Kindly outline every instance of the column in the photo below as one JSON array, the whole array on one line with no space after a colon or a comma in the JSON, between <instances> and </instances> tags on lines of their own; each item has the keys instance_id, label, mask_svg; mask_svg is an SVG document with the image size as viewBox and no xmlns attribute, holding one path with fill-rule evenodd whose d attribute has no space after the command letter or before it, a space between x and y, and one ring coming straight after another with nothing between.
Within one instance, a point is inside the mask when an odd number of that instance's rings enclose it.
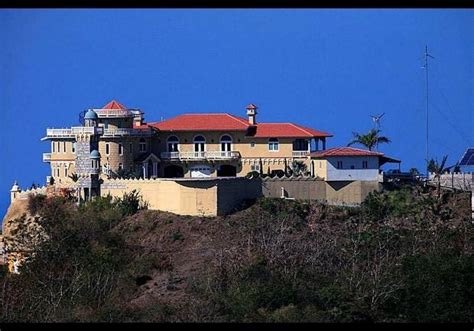
<instances>
[{"instance_id":1,"label":"column","mask_svg":"<svg viewBox=\"0 0 474 331\"><path fill-rule=\"evenodd\" d=\"M147 168L145 163L142 163L143 177L145 180L147 177Z\"/></svg>"},{"instance_id":2,"label":"column","mask_svg":"<svg viewBox=\"0 0 474 331\"><path fill-rule=\"evenodd\" d=\"M152 176L154 177L158 177L157 174L157 162L153 162L153 172Z\"/></svg>"},{"instance_id":3,"label":"column","mask_svg":"<svg viewBox=\"0 0 474 331\"><path fill-rule=\"evenodd\" d=\"M323 138L322 141L322 150L325 150L326 148L326 138Z\"/></svg>"}]
</instances>

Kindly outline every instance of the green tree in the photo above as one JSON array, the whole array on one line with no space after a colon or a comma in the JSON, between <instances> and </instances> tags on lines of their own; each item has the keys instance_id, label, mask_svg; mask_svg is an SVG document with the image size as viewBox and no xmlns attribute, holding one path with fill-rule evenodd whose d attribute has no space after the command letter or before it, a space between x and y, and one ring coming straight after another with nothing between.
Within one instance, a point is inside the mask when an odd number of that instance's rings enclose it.
<instances>
[{"instance_id":1,"label":"green tree","mask_svg":"<svg viewBox=\"0 0 474 331\"><path fill-rule=\"evenodd\" d=\"M307 165L302 161L294 160L292 164L292 172L294 176L300 176L304 174L307 170Z\"/></svg>"},{"instance_id":2,"label":"green tree","mask_svg":"<svg viewBox=\"0 0 474 331\"><path fill-rule=\"evenodd\" d=\"M380 136L380 130L376 129L372 129L366 134L360 134L356 132L353 132L354 139L350 142L349 142L348 146L354 145L355 144L359 144L365 146L371 152L373 148L378 146L378 144L383 143L391 143L390 139L384 136Z\"/></svg>"},{"instance_id":3,"label":"green tree","mask_svg":"<svg viewBox=\"0 0 474 331\"><path fill-rule=\"evenodd\" d=\"M440 198L441 194L441 185L440 178L442 174L448 170L446 166L446 162L449 155L445 155L440 163L438 160L433 159L429 160L427 170L431 173L433 173L433 179L438 181L437 182L437 195L438 199Z\"/></svg>"}]
</instances>

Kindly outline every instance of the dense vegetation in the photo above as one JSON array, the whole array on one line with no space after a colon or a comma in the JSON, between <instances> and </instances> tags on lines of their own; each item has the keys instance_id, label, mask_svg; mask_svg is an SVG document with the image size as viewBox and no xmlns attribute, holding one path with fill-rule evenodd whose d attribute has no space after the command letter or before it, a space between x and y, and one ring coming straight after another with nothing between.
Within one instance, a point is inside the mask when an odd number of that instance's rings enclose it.
<instances>
[{"instance_id":1,"label":"dense vegetation","mask_svg":"<svg viewBox=\"0 0 474 331\"><path fill-rule=\"evenodd\" d=\"M474 238L467 197L463 194L445 193L439 197L428 189L408 187L402 189L371 194L360 208L330 207L315 203L288 201L277 199L261 199L254 206L230 216L210 219L174 216L170 214L141 210L137 194L117 200L101 198L77 208L72 202L61 198L34 198L29 207L38 214L49 239L36 247L34 254L23 266L19 275L2 273L0 281L0 320L7 321L244 321L294 322L299 321L326 322L375 321L379 322L418 321L474 321ZM188 277L183 293L187 299L178 303L170 299L147 301L139 305L132 302L148 290L153 274L173 273L178 266L171 254L191 239L193 231L212 238L212 245L205 248L212 252L196 273ZM134 232L150 242L161 240L168 255L146 252L134 236ZM164 237L165 227L171 232Z\"/></svg>"}]
</instances>

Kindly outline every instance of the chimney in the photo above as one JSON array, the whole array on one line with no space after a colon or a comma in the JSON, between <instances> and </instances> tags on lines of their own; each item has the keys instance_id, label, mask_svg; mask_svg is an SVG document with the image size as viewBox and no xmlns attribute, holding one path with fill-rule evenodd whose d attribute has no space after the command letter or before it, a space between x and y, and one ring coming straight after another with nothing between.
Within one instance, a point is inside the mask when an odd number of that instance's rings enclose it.
<instances>
[{"instance_id":1,"label":"chimney","mask_svg":"<svg viewBox=\"0 0 474 331\"><path fill-rule=\"evenodd\" d=\"M258 107L253 104L249 104L246 108L248 117L248 120L251 125L255 125L256 124L256 120L257 110Z\"/></svg>"}]
</instances>

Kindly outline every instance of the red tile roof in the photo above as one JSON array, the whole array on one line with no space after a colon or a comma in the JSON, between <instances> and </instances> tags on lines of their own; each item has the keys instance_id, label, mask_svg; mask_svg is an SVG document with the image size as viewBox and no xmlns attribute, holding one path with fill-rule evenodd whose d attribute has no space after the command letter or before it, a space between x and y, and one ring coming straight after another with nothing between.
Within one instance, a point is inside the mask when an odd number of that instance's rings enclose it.
<instances>
[{"instance_id":1,"label":"red tile roof","mask_svg":"<svg viewBox=\"0 0 474 331\"><path fill-rule=\"evenodd\" d=\"M378 152L370 151L356 148L348 147L338 147L334 148L330 148L326 150L313 152L311 153L311 157L318 157L339 156L382 156L385 154Z\"/></svg>"},{"instance_id":2,"label":"red tile roof","mask_svg":"<svg viewBox=\"0 0 474 331\"><path fill-rule=\"evenodd\" d=\"M171 119L160 122L149 123L148 125L162 131L223 131L227 130L240 131L245 131L251 127L256 128L250 131L250 136L258 138L280 137L299 138L326 137L332 136L331 134L291 123L261 123L251 126L247 119L224 113L213 113L209 114L187 114L179 115Z\"/></svg>"},{"instance_id":3,"label":"red tile roof","mask_svg":"<svg viewBox=\"0 0 474 331\"><path fill-rule=\"evenodd\" d=\"M182 114L168 120L160 122L149 123L149 125L162 131L216 131L229 130L246 131L249 126L248 120L225 113L214 113L212 114Z\"/></svg>"},{"instance_id":4,"label":"red tile roof","mask_svg":"<svg viewBox=\"0 0 474 331\"><path fill-rule=\"evenodd\" d=\"M112 110L121 109L127 109L127 108L115 100L112 100L107 104L100 109L114 109Z\"/></svg>"},{"instance_id":5,"label":"red tile roof","mask_svg":"<svg viewBox=\"0 0 474 331\"><path fill-rule=\"evenodd\" d=\"M292 123L258 123L256 126L256 132L252 137L278 137L301 138L324 137L328 137L332 136L331 134L324 132L316 130Z\"/></svg>"}]
</instances>

